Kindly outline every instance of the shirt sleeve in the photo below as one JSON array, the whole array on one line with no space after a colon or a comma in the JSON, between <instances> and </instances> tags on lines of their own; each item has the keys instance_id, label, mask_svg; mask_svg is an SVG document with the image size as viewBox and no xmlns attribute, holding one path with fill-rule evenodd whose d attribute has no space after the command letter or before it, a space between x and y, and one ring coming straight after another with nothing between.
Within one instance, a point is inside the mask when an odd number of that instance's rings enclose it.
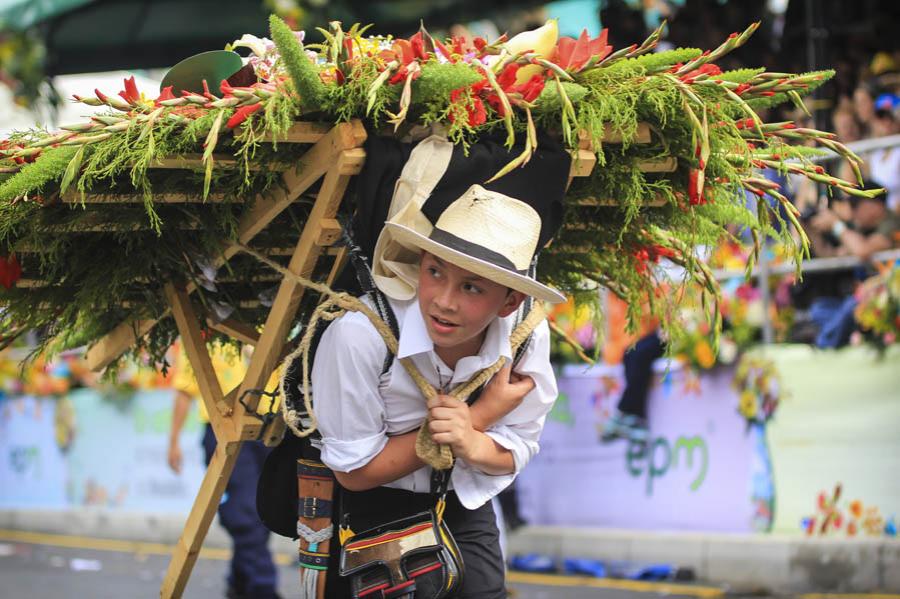
<instances>
[{"instance_id":1,"label":"shirt sleeve","mask_svg":"<svg viewBox=\"0 0 900 599\"><path fill-rule=\"evenodd\" d=\"M531 342L513 371L531 377L535 384L534 389L527 394L519 406L485 432L499 444L512 452L515 464L515 472L519 473L539 450L539 439L547 415L551 409L558 395L556 379L550 360L550 338L549 327L545 319L535 330Z\"/></svg>"},{"instance_id":2,"label":"shirt sleeve","mask_svg":"<svg viewBox=\"0 0 900 599\"><path fill-rule=\"evenodd\" d=\"M363 314L348 313L330 324L322 336L318 346L311 374L313 409L322 438L321 460L331 469L340 472L349 472L364 466L382 451L387 442L384 406L378 387L386 350L384 342Z\"/></svg>"},{"instance_id":3,"label":"shirt sleeve","mask_svg":"<svg viewBox=\"0 0 900 599\"><path fill-rule=\"evenodd\" d=\"M523 375L531 376L535 383L535 388L526 396L518 407L484 432L501 446L512 453L514 464L514 472L506 475L490 475L483 473L459 459L452 475L461 503L469 509L475 509L512 483L516 476L539 450L539 439L546 417L558 396L556 380L550 361L550 340L548 324L544 321L536 328L531 342L514 371ZM466 493L458 493L463 486L467 489Z\"/></svg>"}]
</instances>

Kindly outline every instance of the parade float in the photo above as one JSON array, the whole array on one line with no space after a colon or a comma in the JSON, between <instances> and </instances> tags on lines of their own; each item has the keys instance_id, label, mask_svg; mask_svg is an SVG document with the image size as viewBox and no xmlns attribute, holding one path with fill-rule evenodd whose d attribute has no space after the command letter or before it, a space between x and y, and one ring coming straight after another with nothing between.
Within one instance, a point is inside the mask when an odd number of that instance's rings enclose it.
<instances>
[{"instance_id":1,"label":"parade float","mask_svg":"<svg viewBox=\"0 0 900 599\"><path fill-rule=\"evenodd\" d=\"M366 167L366 138L389 136L412 141L437 132L464 149L484 138L500 139L509 150L509 162L490 177L486 185L528 165L546 135L562 143L573 156L561 232L541 254L537 276L573 297L574 304L599 306L597 289L606 288L624 302L628 326L634 330L649 313L667 330L679 331L679 293L661 293L662 288L692 288L708 326L710 350L715 353L721 328L720 289L707 265L697 258L697 247L718 245L730 224L746 231L755 242L746 264L749 272L765 238L778 236L798 265L808 248L796 211L777 184L758 174L763 167L803 176L855 196L879 193L831 176L809 159L827 151L839 153L859 172L860 160L829 133L795 126L791 121L764 123L756 112L788 101L802 107L801 96L824 84L833 72L775 73L757 67L722 72L715 62L745 42L758 26L731 35L713 51L689 48L656 52L661 29L638 45L610 48L605 36L558 37L555 22L508 39L438 40L424 28L408 39L364 36L366 28L331 23L314 45L273 16L270 40L245 36L223 51L201 54L172 69L158 94L125 80L123 90L107 90L73 100L101 110L86 120L54 131L34 130L13 134L0 145L0 339L7 345L31 329L42 332L36 352L51 354L87 344L86 364L93 370L113 370L125 358L139 356L165 368L165 353L179 334L195 371L219 443L229 448L213 457L164 583L162 596L180 596L243 440L260 438L277 443L285 426L255 414L252 390L262 387L280 358L299 342L303 326L346 263L343 229L357 208L352 179ZM215 341L256 346L245 380L236 393L225 396L214 379L206 344ZM679 279L667 281L656 265L663 261L680 266ZM747 209L746 194L766 199Z\"/></svg>"}]
</instances>

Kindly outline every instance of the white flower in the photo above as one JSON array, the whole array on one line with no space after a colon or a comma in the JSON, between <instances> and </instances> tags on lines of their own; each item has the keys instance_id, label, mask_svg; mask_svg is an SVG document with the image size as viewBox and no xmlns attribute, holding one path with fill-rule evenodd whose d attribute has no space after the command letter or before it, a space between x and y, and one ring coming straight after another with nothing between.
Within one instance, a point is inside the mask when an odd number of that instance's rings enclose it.
<instances>
[{"instance_id":1,"label":"white flower","mask_svg":"<svg viewBox=\"0 0 900 599\"><path fill-rule=\"evenodd\" d=\"M231 44L233 48L244 47L250 49L252 53L258 57L264 57L267 51L273 44L268 38L259 38L251 34L244 34L240 39L235 41Z\"/></svg>"}]
</instances>

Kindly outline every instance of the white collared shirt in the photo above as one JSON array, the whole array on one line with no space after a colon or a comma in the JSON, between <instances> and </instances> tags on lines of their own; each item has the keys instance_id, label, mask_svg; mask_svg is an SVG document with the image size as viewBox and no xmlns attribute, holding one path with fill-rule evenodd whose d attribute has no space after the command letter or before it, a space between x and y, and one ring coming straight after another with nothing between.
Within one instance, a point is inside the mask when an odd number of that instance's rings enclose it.
<instances>
[{"instance_id":1,"label":"white collared shirt","mask_svg":"<svg viewBox=\"0 0 900 599\"><path fill-rule=\"evenodd\" d=\"M320 339L311 375L314 409L322 439L321 459L332 471L349 472L364 466L382 451L390 437L414 430L423 424L427 415L426 400L398 360L409 356L424 377L437 388L442 382L445 391L469 380L475 373L493 364L500 356L511 357L509 338L515 316L495 319L488 327L484 342L478 354L460 359L453 371L436 355L417 299L391 302L400 328L398 351L388 371L381 375L388 351L383 340L366 316L358 312L348 313L331 323ZM539 438L546 416L557 396L556 380L549 359L549 326L542 321L514 371L533 378L535 387L516 408L485 432L501 446L511 451L514 461L514 472L506 475L488 475L458 459L452 473L451 485L465 508L475 509L488 501L511 483L517 474L539 450ZM419 492L430 492L431 468L426 466L384 486Z\"/></svg>"}]
</instances>

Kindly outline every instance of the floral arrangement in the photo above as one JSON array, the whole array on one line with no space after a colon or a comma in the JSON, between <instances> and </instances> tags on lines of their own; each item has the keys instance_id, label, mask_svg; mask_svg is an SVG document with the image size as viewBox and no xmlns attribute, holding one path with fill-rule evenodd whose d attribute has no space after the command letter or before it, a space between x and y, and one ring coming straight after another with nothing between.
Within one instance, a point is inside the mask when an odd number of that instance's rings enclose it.
<instances>
[{"instance_id":1,"label":"floral arrangement","mask_svg":"<svg viewBox=\"0 0 900 599\"><path fill-rule=\"evenodd\" d=\"M855 317L860 326L877 348L882 349L896 342L900 336L900 266L896 262L892 267L866 280L859 288L856 295L859 302L855 310Z\"/></svg>"},{"instance_id":2,"label":"floral arrangement","mask_svg":"<svg viewBox=\"0 0 900 599\"><path fill-rule=\"evenodd\" d=\"M271 41L245 36L234 46L250 49L250 78L243 82L206 81L202 90L163 89L160 94L144 95L129 79L121 92L74 98L77 102L106 109L86 122L65 126L60 131L26 130L0 142L0 254L4 288L0 290L0 338L6 343L32 328L45 330L44 349L56 351L96 341L122 321L163 318L134 350L160 361L178 333L167 313L161 282L177 279L196 281L223 241L236 236L236 224L258 198L277 190L283 170L302 168L303 145L278 143L297 120L337 123L360 118L372 133L404 136L424 127L441 126L451 140L465 147L483 136L500 136L510 149L510 160L494 179L528 163L538 143L538 129L559 137L570 149L590 149L598 161L590 176L575 178L566 197L565 226L551 247L543 253L538 276L583 301L595 301L597 286L605 286L628 303L630 325L636 328L646 304L672 328L671 295L656 296L655 264L663 257L686 268L686 281L701 288L713 338L719 329L718 287L707 266L694 259L696 247L716 243L728 223L747 228L757 242L748 262L751 266L762 236L779 234L797 262L806 254L806 241L795 210L776 184L756 174L765 167L804 176L856 196L879 193L831 176L808 158L830 149L857 166L861 161L829 133L795 126L792 122L763 123L756 110L799 99L831 78L832 70L793 75L752 68L721 72L715 61L746 42L759 24L733 34L713 51L688 48L656 52L662 28L641 43L618 49L610 47L605 36L559 37L554 20L536 30L495 40L435 39L424 27L409 39L364 36L365 28L331 23L320 44L311 44L277 17L271 17ZM253 281L259 266L245 255L228 260L226 276L212 282L216 292L198 290L200 316L207 317L224 303L235 317L255 327L264 321L266 309L243 305L266 290ZM294 244L310 207L299 200L264 232L269 247ZM85 204L87 193L136 195L138 203ZM161 159L199 156L196 168L154 169ZM664 173L643 171L640 165L674 157L676 170ZM770 224L780 218L780 205L802 240L796 244L785 225L777 233ZM774 199L749 212L743 199L746 192ZM199 201L175 204L157 200L169 193ZM642 127L650 132L650 143L637 143Z\"/></svg>"},{"instance_id":3,"label":"floral arrangement","mask_svg":"<svg viewBox=\"0 0 900 599\"><path fill-rule=\"evenodd\" d=\"M897 533L896 523L893 517L885 519L877 506L864 504L861 500L857 499L850 502L845 509L841 508L841 499L843 491L842 483L838 483L830 495L823 491L818 494L816 502L816 514L805 518L801 522L801 527L808 536L818 535L822 536L838 534L842 529L848 538L859 535L872 536L884 536L895 537Z\"/></svg>"},{"instance_id":4,"label":"floral arrangement","mask_svg":"<svg viewBox=\"0 0 900 599\"><path fill-rule=\"evenodd\" d=\"M738 411L747 421L748 425L755 424L765 424L772 419L780 403L785 398L785 392L781 383L780 374L773 361L753 356L745 353L738 364L732 384L738 393Z\"/></svg>"}]
</instances>

